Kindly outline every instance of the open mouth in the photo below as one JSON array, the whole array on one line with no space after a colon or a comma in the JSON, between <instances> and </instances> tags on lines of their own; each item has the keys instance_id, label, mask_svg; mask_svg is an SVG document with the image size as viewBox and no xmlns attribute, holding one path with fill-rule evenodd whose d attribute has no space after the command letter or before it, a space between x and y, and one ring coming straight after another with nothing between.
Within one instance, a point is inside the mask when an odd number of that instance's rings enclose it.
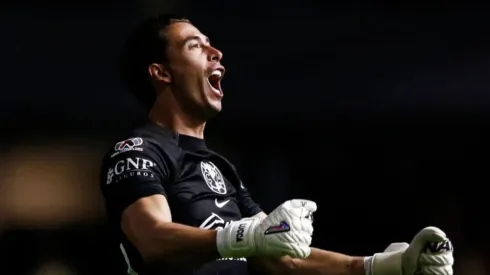
<instances>
[{"instance_id":1,"label":"open mouth","mask_svg":"<svg viewBox=\"0 0 490 275\"><path fill-rule=\"evenodd\" d=\"M220 82L224 74L224 70L220 69L216 69L212 71L208 78L208 81L212 90L216 93L220 95L222 95L222 92Z\"/></svg>"}]
</instances>

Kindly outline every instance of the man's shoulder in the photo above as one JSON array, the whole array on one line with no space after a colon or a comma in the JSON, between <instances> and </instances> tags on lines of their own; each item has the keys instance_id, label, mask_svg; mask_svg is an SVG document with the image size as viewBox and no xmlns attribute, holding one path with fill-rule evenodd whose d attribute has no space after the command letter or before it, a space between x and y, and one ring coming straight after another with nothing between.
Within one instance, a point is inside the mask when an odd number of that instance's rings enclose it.
<instances>
[{"instance_id":1,"label":"man's shoulder","mask_svg":"<svg viewBox=\"0 0 490 275\"><path fill-rule=\"evenodd\" d=\"M157 158L164 156L165 158L178 159L181 152L178 146L178 141L177 137L174 133L167 129L146 123L135 127L128 131L110 145L106 152L104 159L112 159L119 155L139 155Z\"/></svg>"}]
</instances>

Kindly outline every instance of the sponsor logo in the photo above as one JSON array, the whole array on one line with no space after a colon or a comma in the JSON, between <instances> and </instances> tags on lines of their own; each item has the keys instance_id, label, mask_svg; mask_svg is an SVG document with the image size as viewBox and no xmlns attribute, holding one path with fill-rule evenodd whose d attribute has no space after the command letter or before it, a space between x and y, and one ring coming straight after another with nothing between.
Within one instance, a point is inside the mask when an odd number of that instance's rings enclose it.
<instances>
[{"instance_id":1,"label":"sponsor logo","mask_svg":"<svg viewBox=\"0 0 490 275\"><path fill-rule=\"evenodd\" d=\"M210 213L212 214L199 226L199 228L204 229L211 230L209 229L220 230L224 228L230 224L232 222L225 222L221 217L214 213Z\"/></svg>"},{"instance_id":2,"label":"sponsor logo","mask_svg":"<svg viewBox=\"0 0 490 275\"><path fill-rule=\"evenodd\" d=\"M221 173L217 167L211 162L209 161L202 161L201 164L201 171L204 179L209 188L214 192L220 194L226 194L226 187L224 179Z\"/></svg>"},{"instance_id":3,"label":"sponsor logo","mask_svg":"<svg viewBox=\"0 0 490 275\"><path fill-rule=\"evenodd\" d=\"M230 200L222 201L224 202L218 202L218 199L215 199L215 205L219 208L221 208L225 206Z\"/></svg>"},{"instance_id":4,"label":"sponsor logo","mask_svg":"<svg viewBox=\"0 0 490 275\"><path fill-rule=\"evenodd\" d=\"M219 258L221 259L217 259L217 261L222 261L226 260L224 261L228 260L239 261L247 262L246 258Z\"/></svg>"},{"instance_id":5,"label":"sponsor logo","mask_svg":"<svg viewBox=\"0 0 490 275\"><path fill-rule=\"evenodd\" d=\"M143 148L139 147L143 144L143 139L139 137L136 137L128 139L119 142L115 144L114 149L115 152L111 155L111 158L125 152L130 151L143 151Z\"/></svg>"},{"instance_id":6,"label":"sponsor logo","mask_svg":"<svg viewBox=\"0 0 490 275\"><path fill-rule=\"evenodd\" d=\"M154 173L150 168L156 165L151 161L146 159L140 158L127 158L118 161L114 166L109 168L107 172L107 177L106 184L116 183L124 179L136 176L139 176L151 178L155 177Z\"/></svg>"},{"instance_id":7,"label":"sponsor logo","mask_svg":"<svg viewBox=\"0 0 490 275\"><path fill-rule=\"evenodd\" d=\"M266 235L281 233L290 231L290 227L289 224L284 221L283 221L278 225L269 227L264 233Z\"/></svg>"},{"instance_id":8,"label":"sponsor logo","mask_svg":"<svg viewBox=\"0 0 490 275\"><path fill-rule=\"evenodd\" d=\"M240 242L243 241L244 234L246 226L244 223L243 223L239 225L237 232L236 238L236 242Z\"/></svg>"},{"instance_id":9,"label":"sponsor logo","mask_svg":"<svg viewBox=\"0 0 490 275\"><path fill-rule=\"evenodd\" d=\"M453 247L452 243L448 240L443 240L445 241L437 242L428 242L425 247L426 254L427 253L431 254L435 254L453 251Z\"/></svg>"}]
</instances>

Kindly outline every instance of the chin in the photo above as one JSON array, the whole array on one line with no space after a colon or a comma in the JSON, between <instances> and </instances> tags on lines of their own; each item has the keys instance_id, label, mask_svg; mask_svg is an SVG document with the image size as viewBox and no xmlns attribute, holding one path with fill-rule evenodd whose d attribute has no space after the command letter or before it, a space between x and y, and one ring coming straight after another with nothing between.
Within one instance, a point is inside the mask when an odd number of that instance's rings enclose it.
<instances>
[{"instance_id":1,"label":"chin","mask_svg":"<svg viewBox=\"0 0 490 275\"><path fill-rule=\"evenodd\" d=\"M198 112L193 113L202 120L206 121L214 117L220 113L222 109L222 107L221 102L216 102L216 100L207 100L209 101L201 102L201 104L194 106L194 110Z\"/></svg>"},{"instance_id":2,"label":"chin","mask_svg":"<svg viewBox=\"0 0 490 275\"><path fill-rule=\"evenodd\" d=\"M214 88L210 85L206 87L204 87L203 96L203 102L202 109L207 118L210 118L215 116L222 111L222 102L223 94L220 87L219 88L219 89Z\"/></svg>"},{"instance_id":3,"label":"chin","mask_svg":"<svg viewBox=\"0 0 490 275\"><path fill-rule=\"evenodd\" d=\"M222 105L221 101L217 102L210 102L208 109L209 109L210 116L214 117L215 116L219 113L220 113L222 109Z\"/></svg>"}]
</instances>

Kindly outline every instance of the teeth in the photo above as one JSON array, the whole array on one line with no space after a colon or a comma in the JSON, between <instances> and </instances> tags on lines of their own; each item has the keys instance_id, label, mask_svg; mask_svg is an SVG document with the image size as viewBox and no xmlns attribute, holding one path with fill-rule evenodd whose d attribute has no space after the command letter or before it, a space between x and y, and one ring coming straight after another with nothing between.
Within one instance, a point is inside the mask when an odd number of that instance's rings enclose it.
<instances>
[{"instance_id":1,"label":"teeth","mask_svg":"<svg viewBox=\"0 0 490 275\"><path fill-rule=\"evenodd\" d=\"M221 77L222 75L221 71L219 70L214 70L211 74L211 76L216 76Z\"/></svg>"}]
</instances>

